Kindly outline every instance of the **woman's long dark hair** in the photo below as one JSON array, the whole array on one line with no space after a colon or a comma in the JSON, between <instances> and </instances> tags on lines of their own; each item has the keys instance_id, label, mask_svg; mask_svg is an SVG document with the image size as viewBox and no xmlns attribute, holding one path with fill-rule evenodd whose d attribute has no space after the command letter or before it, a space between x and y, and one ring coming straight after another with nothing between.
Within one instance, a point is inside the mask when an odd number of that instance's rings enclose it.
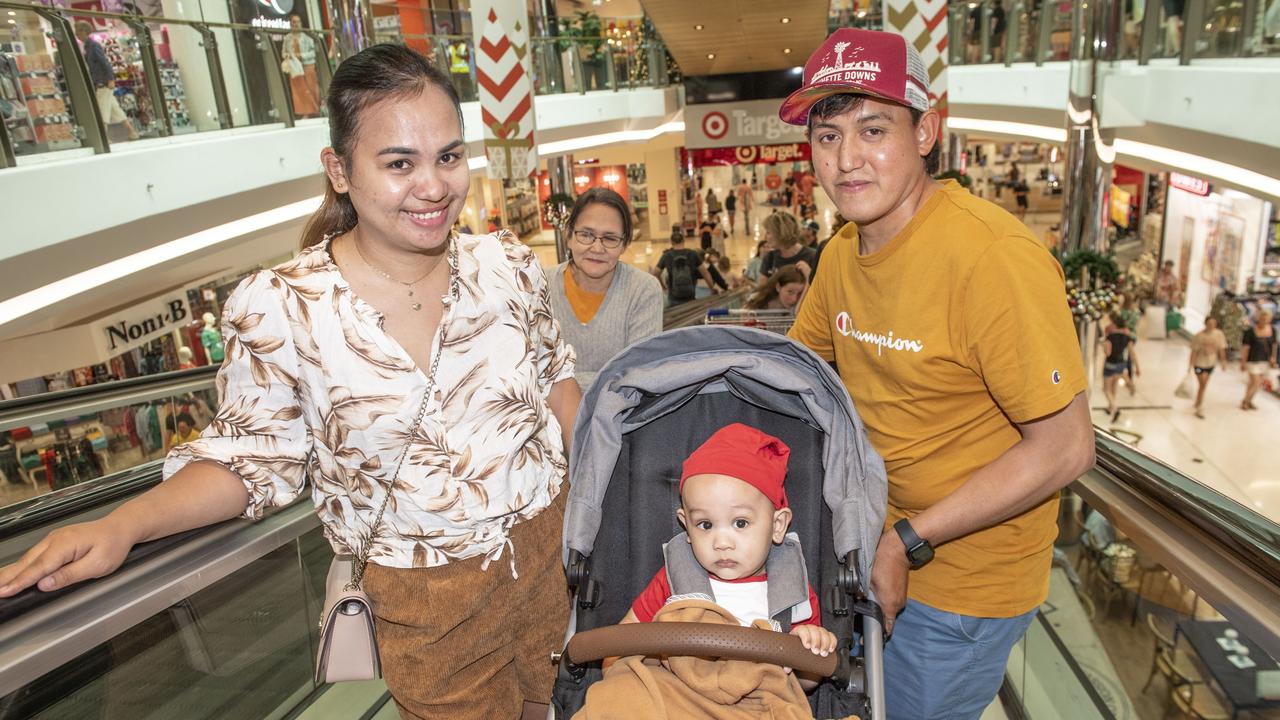
<instances>
[{"instance_id":1,"label":"woman's long dark hair","mask_svg":"<svg viewBox=\"0 0 1280 720\"><path fill-rule=\"evenodd\" d=\"M416 96L429 86L434 86L443 92L457 111L460 129L463 123L459 97L449 77L422 55L402 45L380 44L368 48L342 62L333 76L326 101L330 131L330 145L341 160L349 178L351 173L351 155L359 127L360 115L368 107L383 100ZM337 193L326 177L324 201L308 222L302 236L301 246L305 248L321 242L325 237L350 231L358 223L358 215L347 194Z\"/></svg>"},{"instance_id":2,"label":"woman's long dark hair","mask_svg":"<svg viewBox=\"0 0 1280 720\"><path fill-rule=\"evenodd\" d=\"M807 285L807 281L802 271L794 265L788 265L776 271L761 288L744 303L745 309L767 309L768 304L779 297L779 291L782 286L798 282Z\"/></svg>"},{"instance_id":3,"label":"woman's long dark hair","mask_svg":"<svg viewBox=\"0 0 1280 720\"><path fill-rule=\"evenodd\" d=\"M600 204L610 207L619 214L623 229L622 236L624 240L624 248L631 243L633 230L630 209L625 200L620 194L607 187L596 187L588 190L577 198L569 216L566 226L571 234L575 230L579 215L589 206L593 204Z\"/></svg>"}]
</instances>

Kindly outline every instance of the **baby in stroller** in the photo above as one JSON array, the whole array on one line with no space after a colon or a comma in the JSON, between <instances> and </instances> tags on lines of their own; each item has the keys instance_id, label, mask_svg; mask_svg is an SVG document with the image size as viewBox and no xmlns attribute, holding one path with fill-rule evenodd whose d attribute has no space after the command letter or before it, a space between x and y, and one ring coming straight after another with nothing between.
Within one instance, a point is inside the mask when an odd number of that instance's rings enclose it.
<instances>
[{"instance_id":1,"label":"baby in stroller","mask_svg":"<svg viewBox=\"0 0 1280 720\"><path fill-rule=\"evenodd\" d=\"M824 657L836 650L837 637L822 626L818 599L808 581L797 535L787 533L792 516L783 487L790 449L780 440L739 422L718 430L684 462L679 487L681 506L675 513L685 530L664 547L665 563L634 602L622 623L649 622L671 600L701 597L725 608L745 627L761 620L800 638L806 649ZM818 678L799 678L801 686L808 691L817 685Z\"/></svg>"}]
</instances>

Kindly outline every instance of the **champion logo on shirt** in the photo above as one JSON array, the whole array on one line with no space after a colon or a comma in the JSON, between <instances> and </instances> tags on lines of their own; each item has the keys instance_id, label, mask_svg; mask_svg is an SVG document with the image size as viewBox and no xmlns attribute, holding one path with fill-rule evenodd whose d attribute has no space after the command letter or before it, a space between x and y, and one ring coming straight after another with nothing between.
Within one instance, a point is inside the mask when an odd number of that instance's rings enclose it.
<instances>
[{"instance_id":1,"label":"champion logo on shirt","mask_svg":"<svg viewBox=\"0 0 1280 720\"><path fill-rule=\"evenodd\" d=\"M921 352L924 347L923 341L895 337L892 330L885 334L860 330L854 326L851 318L847 312L840 312L835 319L835 329L841 336L852 337L857 341L876 346L878 356L882 355L884 349L899 351Z\"/></svg>"},{"instance_id":2,"label":"champion logo on shirt","mask_svg":"<svg viewBox=\"0 0 1280 720\"><path fill-rule=\"evenodd\" d=\"M1057 385L1061 383L1061 375L1058 370L1054 370L1051 375L1052 384Z\"/></svg>"}]
</instances>

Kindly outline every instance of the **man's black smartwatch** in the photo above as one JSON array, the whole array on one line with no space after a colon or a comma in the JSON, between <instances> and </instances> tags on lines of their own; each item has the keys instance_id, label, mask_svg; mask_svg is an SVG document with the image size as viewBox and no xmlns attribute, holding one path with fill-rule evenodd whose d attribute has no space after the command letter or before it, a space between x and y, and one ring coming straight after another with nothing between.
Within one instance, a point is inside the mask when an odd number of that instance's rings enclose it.
<instances>
[{"instance_id":1,"label":"man's black smartwatch","mask_svg":"<svg viewBox=\"0 0 1280 720\"><path fill-rule=\"evenodd\" d=\"M909 561L911 568L915 569L923 566L933 559L934 551L929 542L919 537L905 517L897 522L893 526L906 548L906 555Z\"/></svg>"}]
</instances>

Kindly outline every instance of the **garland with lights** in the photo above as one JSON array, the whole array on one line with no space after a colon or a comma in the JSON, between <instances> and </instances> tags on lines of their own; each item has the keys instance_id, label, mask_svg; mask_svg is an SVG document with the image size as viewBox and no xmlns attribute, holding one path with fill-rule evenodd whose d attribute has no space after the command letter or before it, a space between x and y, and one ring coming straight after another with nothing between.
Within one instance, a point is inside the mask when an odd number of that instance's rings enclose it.
<instances>
[{"instance_id":1,"label":"garland with lights","mask_svg":"<svg viewBox=\"0 0 1280 720\"><path fill-rule=\"evenodd\" d=\"M1116 281L1121 277L1118 266L1113 257L1092 250L1080 249L1067 254L1061 261L1066 281L1068 304L1075 318L1099 321L1109 312L1118 308L1118 289Z\"/></svg>"},{"instance_id":2,"label":"garland with lights","mask_svg":"<svg viewBox=\"0 0 1280 720\"><path fill-rule=\"evenodd\" d=\"M571 210L575 202L574 198L564 193L554 193L548 197L542 206L544 220L554 228L562 229L567 225Z\"/></svg>"}]
</instances>

